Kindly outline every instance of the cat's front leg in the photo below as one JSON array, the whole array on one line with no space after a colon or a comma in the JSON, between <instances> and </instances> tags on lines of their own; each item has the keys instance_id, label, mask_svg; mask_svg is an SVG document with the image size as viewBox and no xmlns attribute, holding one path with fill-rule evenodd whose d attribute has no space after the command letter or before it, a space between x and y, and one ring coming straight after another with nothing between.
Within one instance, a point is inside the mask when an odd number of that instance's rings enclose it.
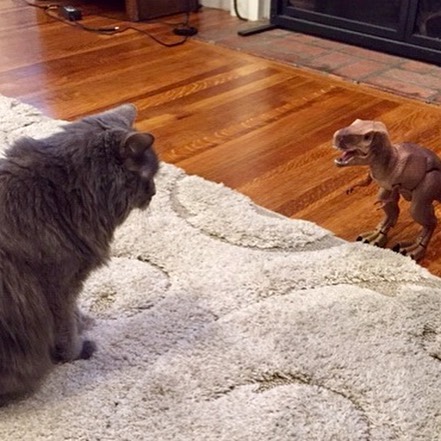
<instances>
[{"instance_id":1,"label":"cat's front leg","mask_svg":"<svg viewBox=\"0 0 441 441\"><path fill-rule=\"evenodd\" d=\"M56 326L55 348L53 356L54 360L58 362L66 362L81 359L88 359L92 356L96 349L96 346L94 342L90 340L83 340L80 335L81 330L79 328L83 326L81 322L80 318L83 317L76 306L70 308L57 315L55 322Z\"/></svg>"},{"instance_id":2,"label":"cat's front leg","mask_svg":"<svg viewBox=\"0 0 441 441\"><path fill-rule=\"evenodd\" d=\"M95 324L95 319L92 317L82 312L79 307L76 307L75 312L77 323L78 328L78 332L81 334L85 331L91 329Z\"/></svg>"}]
</instances>

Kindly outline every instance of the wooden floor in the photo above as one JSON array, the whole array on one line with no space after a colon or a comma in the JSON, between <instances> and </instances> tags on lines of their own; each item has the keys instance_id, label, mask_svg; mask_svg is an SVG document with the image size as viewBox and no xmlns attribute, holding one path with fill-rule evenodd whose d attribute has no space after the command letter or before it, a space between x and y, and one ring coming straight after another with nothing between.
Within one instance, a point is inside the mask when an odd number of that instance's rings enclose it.
<instances>
[{"instance_id":1,"label":"wooden floor","mask_svg":"<svg viewBox=\"0 0 441 441\"><path fill-rule=\"evenodd\" d=\"M441 152L441 109L336 80L198 41L191 41L173 48L160 46L148 37L132 30L112 36L104 36L80 30L48 18L40 11L18 0L3 0L0 4L0 93L32 104L51 117L69 120L125 102L134 102L139 108L138 128L155 133L158 152L162 160L183 167L186 171L227 185L251 197L256 203L290 217L310 220L351 241L360 232L375 226L382 214L374 207L376 188L367 188L348 196L344 189L366 173L362 168L338 169L332 163L337 153L331 148L332 133L356 119L381 119L388 127L395 140L413 140ZM441 226L422 264L441 276ZM411 222L404 203L402 217L391 238L391 244L415 234L419 229ZM221 15L202 13L192 20L202 30L211 26L222 26ZM174 39L168 27L160 24L140 26L169 41ZM92 17L85 22L97 26L109 22Z\"/></svg>"}]
</instances>

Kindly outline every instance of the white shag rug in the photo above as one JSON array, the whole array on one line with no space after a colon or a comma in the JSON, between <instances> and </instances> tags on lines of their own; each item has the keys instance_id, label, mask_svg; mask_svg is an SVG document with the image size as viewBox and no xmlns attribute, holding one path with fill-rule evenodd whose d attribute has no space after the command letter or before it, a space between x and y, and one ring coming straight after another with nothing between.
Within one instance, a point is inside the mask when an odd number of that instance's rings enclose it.
<instances>
[{"instance_id":1,"label":"white shag rug","mask_svg":"<svg viewBox=\"0 0 441 441\"><path fill-rule=\"evenodd\" d=\"M81 301L83 308L96 318L96 325L88 332L100 348L91 360L57 366L37 395L0 410L0 441L80 440L225 441L332 441L441 440L441 281L408 259L389 251L341 240L310 222L283 218L255 206L249 199L223 186L184 173L174 166L163 164L157 180L158 191L148 212L135 212L117 233L110 265L95 273L86 285ZM0 136L2 146L22 135L43 136L56 129L59 123L44 116L31 107L2 96L0 100Z\"/></svg>"}]
</instances>

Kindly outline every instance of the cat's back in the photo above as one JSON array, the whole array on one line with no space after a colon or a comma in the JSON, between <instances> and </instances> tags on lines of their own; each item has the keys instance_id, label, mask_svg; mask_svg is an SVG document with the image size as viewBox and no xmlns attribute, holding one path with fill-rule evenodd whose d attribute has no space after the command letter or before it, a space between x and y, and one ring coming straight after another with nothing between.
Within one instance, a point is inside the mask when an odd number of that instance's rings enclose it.
<instances>
[{"instance_id":1,"label":"cat's back","mask_svg":"<svg viewBox=\"0 0 441 441\"><path fill-rule=\"evenodd\" d=\"M63 187L67 177L62 161L57 154L42 142L23 137L5 151L5 155L0 160L0 249L10 254L11 258L23 259L21 257L28 254L36 261L33 250L49 254L51 250L55 253L56 239L60 237L56 230L61 221L60 210L63 208L61 202L66 200Z\"/></svg>"},{"instance_id":2,"label":"cat's back","mask_svg":"<svg viewBox=\"0 0 441 441\"><path fill-rule=\"evenodd\" d=\"M22 138L18 140L6 150L4 156L0 160L0 209L1 207L1 201L7 199L11 202L24 198L26 203L32 200L35 204L39 200L38 193L45 192L49 197L48 188L53 192L64 187L69 177L67 155L63 153L61 145L58 149L56 143L56 137L52 143L50 138L43 140L37 140L30 138ZM40 197L44 196L40 193Z\"/></svg>"}]
</instances>

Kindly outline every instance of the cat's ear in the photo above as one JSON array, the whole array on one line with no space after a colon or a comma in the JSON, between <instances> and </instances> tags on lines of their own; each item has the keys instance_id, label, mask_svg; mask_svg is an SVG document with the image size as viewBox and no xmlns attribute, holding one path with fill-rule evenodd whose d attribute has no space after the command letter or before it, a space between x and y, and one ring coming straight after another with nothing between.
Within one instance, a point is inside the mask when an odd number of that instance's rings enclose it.
<instances>
[{"instance_id":1,"label":"cat's ear","mask_svg":"<svg viewBox=\"0 0 441 441\"><path fill-rule=\"evenodd\" d=\"M138 174L142 179L149 180L155 175L158 169L158 159L153 149L154 137L151 133L145 133L135 132L127 136L123 142L121 148L121 155L124 161L124 166L129 170Z\"/></svg>"},{"instance_id":2,"label":"cat's ear","mask_svg":"<svg viewBox=\"0 0 441 441\"><path fill-rule=\"evenodd\" d=\"M110 116L118 118L121 122L125 123L128 128L132 127L136 119L137 115L137 109L135 105L131 104L126 104L119 106L110 111Z\"/></svg>"},{"instance_id":3,"label":"cat's ear","mask_svg":"<svg viewBox=\"0 0 441 441\"><path fill-rule=\"evenodd\" d=\"M83 121L88 123L97 124L104 128L113 128L120 127L118 128L128 129L132 128L136 118L137 114L137 110L134 104L125 104L114 108L101 113L89 116L83 119Z\"/></svg>"}]
</instances>

